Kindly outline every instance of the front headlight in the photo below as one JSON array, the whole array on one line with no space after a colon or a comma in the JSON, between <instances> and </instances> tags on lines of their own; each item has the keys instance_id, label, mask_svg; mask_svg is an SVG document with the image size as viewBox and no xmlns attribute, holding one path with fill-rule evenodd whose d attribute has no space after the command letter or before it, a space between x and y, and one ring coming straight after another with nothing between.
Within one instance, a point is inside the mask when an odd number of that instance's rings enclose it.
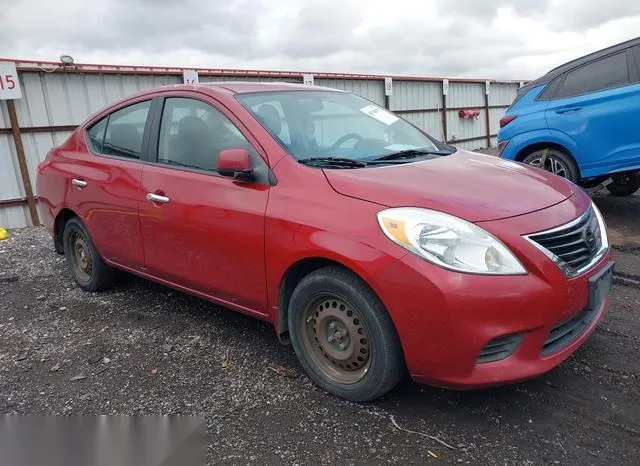
<instances>
[{"instance_id":1,"label":"front headlight","mask_svg":"<svg viewBox=\"0 0 640 466\"><path fill-rule=\"evenodd\" d=\"M515 256L500 241L484 230L471 223L451 215L426 209L409 207L385 209L376 215L383 231L390 239L411 252L441 267L466 273L500 275L518 275L528 273Z\"/></svg>"}]
</instances>

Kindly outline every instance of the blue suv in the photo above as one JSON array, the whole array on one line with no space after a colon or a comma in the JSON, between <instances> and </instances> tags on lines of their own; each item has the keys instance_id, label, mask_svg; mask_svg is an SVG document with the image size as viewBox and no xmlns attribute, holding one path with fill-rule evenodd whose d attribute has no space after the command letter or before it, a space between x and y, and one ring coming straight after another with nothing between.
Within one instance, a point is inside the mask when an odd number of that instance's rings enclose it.
<instances>
[{"instance_id":1,"label":"blue suv","mask_svg":"<svg viewBox=\"0 0 640 466\"><path fill-rule=\"evenodd\" d=\"M640 37L593 53L560 66L520 88L514 101L500 121L498 140L500 157L542 167L588 189L604 183L612 194L622 196L630 195L640 188Z\"/></svg>"}]
</instances>

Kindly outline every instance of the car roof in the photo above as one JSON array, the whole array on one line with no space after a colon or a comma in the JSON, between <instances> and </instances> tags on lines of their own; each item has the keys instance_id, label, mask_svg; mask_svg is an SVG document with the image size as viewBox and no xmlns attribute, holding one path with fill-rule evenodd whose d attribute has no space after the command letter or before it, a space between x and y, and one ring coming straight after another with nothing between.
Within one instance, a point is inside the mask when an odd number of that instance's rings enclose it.
<instances>
[{"instance_id":1,"label":"car roof","mask_svg":"<svg viewBox=\"0 0 640 466\"><path fill-rule=\"evenodd\" d=\"M154 89L153 91L164 90L168 88L179 90L193 90L226 91L232 93L246 93L276 91L298 91L302 90L344 92L343 91L327 87L290 82L279 82L227 81L220 81L218 82L207 82L196 84L181 84L169 85Z\"/></svg>"},{"instance_id":2,"label":"car roof","mask_svg":"<svg viewBox=\"0 0 640 466\"><path fill-rule=\"evenodd\" d=\"M530 89L537 86L551 81L567 71L600 58L622 51L626 49L640 44L640 37L632 39L614 45L580 57L563 64L551 70L541 77L529 83L521 89Z\"/></svg>"},{"instance_id":3,"label":"car roof","mask_svg":"<svg viewBox=\"0 0 640 466\"><path fill-rule=\"evenodd\" d=\"M324 90L342 92L338 90L321 86L301 84L302 83L288 82L256 82L234 81L229 81L227 82L221 82L203 83L200 85L207 86L222 87L236 93L258 92L273 91L289 91L312 90Z\"/></svg>"},{"instance_id":4,"label":"car roof","mask_svg":"<svg viewBox=\"0 0 640 466\"><path fill-rule=\"evenodd\" d=\"M221 81L217 82L207 82L195 84L170 84L142 90L122 98L104 107L88 117L84 124L93 121L99 115L109 112L127 102L144 97L151 98L165 91L198 91L207 93L213 95L222 93L228 95L274 91L299 91L303 90L316 91L327 91L339 93L346 92L342 90L327 87L290 82L228 81L229 82Z\"/></svg>"}]
</instances>

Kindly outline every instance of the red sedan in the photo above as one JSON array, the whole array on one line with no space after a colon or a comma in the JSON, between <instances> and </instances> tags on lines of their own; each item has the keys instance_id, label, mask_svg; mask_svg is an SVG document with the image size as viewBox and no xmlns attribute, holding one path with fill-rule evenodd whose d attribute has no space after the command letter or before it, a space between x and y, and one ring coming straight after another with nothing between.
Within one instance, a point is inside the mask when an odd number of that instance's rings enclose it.
<instances>
[{"instance_id":1,"label":"red sedan","mask_svg":"<svg viewBox=\"0 0 640 466\"><path fill-rule=\"evenodd\" d=\"M538 169L458 149L437 141L398 116L349 92L291 84L222 83L163 87L131 96L93 115L38 166L39 211L59 253L64 253L75 281L85 290L96 291L109 287L118 268L273 323L281 342L291 343L305 371L321 388L353 401L373 400L391 390L406 373L419 382L454 388L474 388L514 382L538 376L562 362L586 340L604 314L611 284L613 266L603 217L587 195L570 182Z\"/></svg>"}]
</instances>

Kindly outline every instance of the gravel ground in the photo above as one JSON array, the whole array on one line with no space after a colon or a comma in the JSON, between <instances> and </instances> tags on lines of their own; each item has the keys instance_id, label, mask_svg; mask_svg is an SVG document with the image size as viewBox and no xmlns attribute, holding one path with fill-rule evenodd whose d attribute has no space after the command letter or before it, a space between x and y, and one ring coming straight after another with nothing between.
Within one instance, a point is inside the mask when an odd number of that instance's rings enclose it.
<instances>
[{"instance_id":1,"label":"gravel ground","mask_svg":"<svg viewBox=\"0 0 640 466\"><path fill-rule=\"evenodd\" d=\"M360 405L339 400L316 388L302 372L290 347L279 346L271 326L135 277L123 275L116 289L98 294L83 293L74 284L61 257L54 253L48 234L40 227L11 232L10 239L0 242L0 413L38 414L197 414L206 418L209 434L209 459L212 464L481 464L485 465L570 464L637 464L640 448L640 287L629 282L614 285L609 313L594 334L572 358L548 374L530 382L483 391L455 392L405 382L381 401ZM640 197L621 199L599 195L596 200L605 214L616 243L615 256L630 277L640 277L639 241L633 239L640 231ZM450 449L425 434L442 439L454 448Z\"/></svg>"}]
</instances>

